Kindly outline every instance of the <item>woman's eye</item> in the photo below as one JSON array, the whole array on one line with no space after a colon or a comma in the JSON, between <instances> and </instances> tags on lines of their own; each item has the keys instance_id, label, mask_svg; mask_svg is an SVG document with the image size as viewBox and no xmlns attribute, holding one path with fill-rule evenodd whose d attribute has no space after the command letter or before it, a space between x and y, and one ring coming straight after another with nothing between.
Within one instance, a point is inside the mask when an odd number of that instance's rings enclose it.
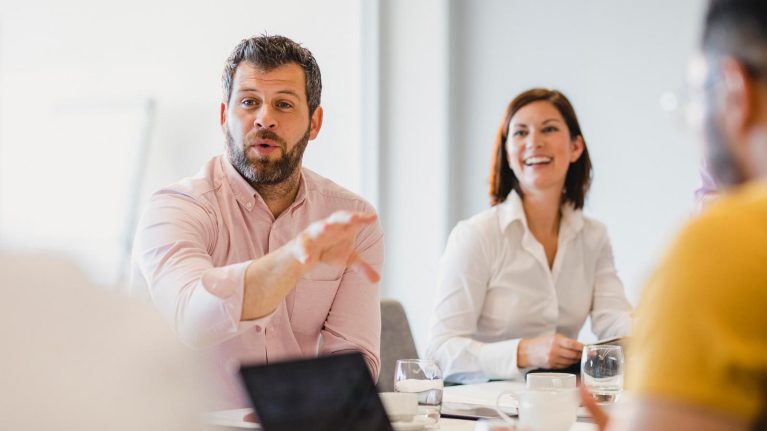
<instances>
[{"instance_id":1,"label":"woman's eye","mask_svg":"<svg viewBox=\"0 0 767 431\"><path fill-rule=\"evenodd\" d=\"M558 131L558 128L554 126L548 126L543 129L544 132L553 132Z\"/></svg>"},{"instance_id":2,"label":"woman's eye","mask_svg":"<svg viewBox=\"0 0 767 431\"><path fill-rule=\"evenodd\" d=\"M522 137L526 135L526 131L522 130L517 130L513 132L512 136L517 137Z\"/></svg>"}]
</instances>

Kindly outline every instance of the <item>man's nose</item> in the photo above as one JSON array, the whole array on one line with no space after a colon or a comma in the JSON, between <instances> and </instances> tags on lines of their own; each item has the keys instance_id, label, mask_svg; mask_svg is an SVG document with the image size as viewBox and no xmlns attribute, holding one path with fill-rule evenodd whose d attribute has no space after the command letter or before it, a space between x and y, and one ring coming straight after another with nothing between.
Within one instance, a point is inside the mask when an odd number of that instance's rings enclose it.
<instances>
[{"instance_id":1,"label":"man's nose","mask_svg":"<svg viewBox=\"0 0 767 431\"><path fill-rule=\"evenodd\" d=\"M257 114L255 121L255 126L260 129L273 129L277 127L277 122L272 108L268 105L264 104L261 108Z\"/></svg>"}]
</instances>

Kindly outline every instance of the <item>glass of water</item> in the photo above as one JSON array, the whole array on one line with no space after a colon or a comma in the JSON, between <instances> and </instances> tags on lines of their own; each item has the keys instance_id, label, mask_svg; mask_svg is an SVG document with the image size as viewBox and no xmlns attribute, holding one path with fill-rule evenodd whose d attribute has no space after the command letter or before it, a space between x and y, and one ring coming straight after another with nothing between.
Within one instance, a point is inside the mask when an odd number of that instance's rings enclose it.
<instances>
[{"instance_id":1,"label":"glass of water","mask_svg":"<svg viewBox=\"0 0 767 431\"><path fill-rule=\"evenodd\" d=\"M623 389L624 371L624 357L622 348L618 345L586 345L583 350L581 368L581 378L582 382L590 392L598 404L610 404L617 401Z\"/></svg>"},{"instance_id":2,"label":"glass of water","mask_svg":"<svg viewBox=\"0 0 767 431\"><path fill-rule=\"evenodd\" d=\"M394 389L398 392L408 392L417 394L419 409L419 415L424 415L435 422L439 420L441 408L443 389L443 383L441 370L435 361L423 359L397 359L394 378Z\"/></svg>"}]
</instances>

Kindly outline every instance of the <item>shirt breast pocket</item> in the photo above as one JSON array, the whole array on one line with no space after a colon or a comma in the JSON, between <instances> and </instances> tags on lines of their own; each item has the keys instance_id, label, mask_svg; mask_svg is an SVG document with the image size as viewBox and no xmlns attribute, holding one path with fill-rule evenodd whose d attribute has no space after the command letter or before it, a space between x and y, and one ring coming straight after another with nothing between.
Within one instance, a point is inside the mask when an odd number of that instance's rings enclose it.
<instances>
[{"instance_id":1,"label":"shirt breast pocket","mask_svg":"<svg viewBox=\"0 0 767 431\"><path fill-rule=\"evenodd\" d=\"M338 279L332 280L311 280L302 278L297 282L294 293L294 298L290 314L290 323L294 331L306 335L314 335L319 333L323 326L326 319L342 277L338 277Z\"/></svg>"}]
</instances>

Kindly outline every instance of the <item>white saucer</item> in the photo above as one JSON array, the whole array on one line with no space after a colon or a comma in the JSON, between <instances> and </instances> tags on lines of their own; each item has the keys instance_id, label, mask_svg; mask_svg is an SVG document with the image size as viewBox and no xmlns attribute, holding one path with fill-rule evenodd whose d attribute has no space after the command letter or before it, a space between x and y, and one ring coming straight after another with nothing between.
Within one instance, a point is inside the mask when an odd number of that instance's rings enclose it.
<instances>
[{"instance_id":1,"label":"white saucer","mask_svg":"<svg viewBox=\"0 0 767 431\"><path fill-rule=\"evenodd\" d=\"M426 426L435 422L433 420L425 417L414 417L412 421L406 422L402 422L400 421L391 423L392 427L395 431L416 431L425 429Z\"/></svg>"}]
</instances>

